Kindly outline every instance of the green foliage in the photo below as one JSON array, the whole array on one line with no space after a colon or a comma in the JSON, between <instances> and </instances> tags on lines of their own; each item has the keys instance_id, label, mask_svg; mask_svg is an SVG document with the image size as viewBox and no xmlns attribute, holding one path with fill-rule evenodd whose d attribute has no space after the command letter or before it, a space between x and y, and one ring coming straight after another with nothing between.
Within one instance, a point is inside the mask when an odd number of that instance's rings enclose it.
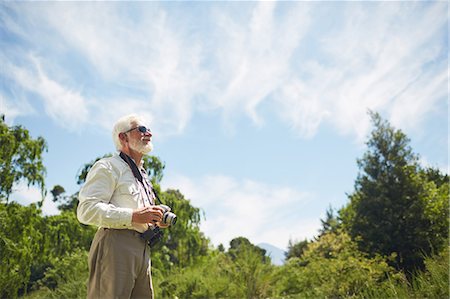
<instances>
[{"instance_id":1,"label":"green foliage","mask_svg":"<svg viewBox=\"0 0 450 299\"><path fill-rule=\"evenodd\" d=\"M255 255L260 257L261 262L265 263L269 263L271 259L266 256L266 250L252 244L247 238L242 237L238 237L233 239L230 241L230 247L228 251L228 255L234 260L238 259L242 254L247 254L249 253L246 251L251 251L255 253Z\"/></svg>"},{"instance_id":2,"label":"green foliage","mask_svg":"<svg viewBox=\"0 0 450 299\"><path fill-rule=\"evenodd\" d=\"M0 255L2 258L0 265L0 298L14 298L19 294L25 292L31 276L31 266L36 258L36 252L40 251L43 235L38 229L42 220L40 216L40 210L34 205L25 208L15 202L7 204L0 203Z\"/></svg>"},{"instance_id":3,"label":"green foliage","mask_svg":"<svg viewBox=\"0 0 450 299\"><path fill-rule=\"evenodd\" d=\"M148 174L151 178L153 184L159 184L161 181L163 177L163 171L165 167L165 165L158 157L154 156L149 156L145 155L143 158L144 164L144 168L147 170Z\"/></svg>"},{"instance_id":4,"label":"green foliage","mask_svg":"<svg viewBox=\"0 0 450 299\"><path fill-rule=\"evenodd\" d=\"M417 162L418 158L412 151L409 145L409 139L400 131L393 128L376 113L371 113L374 129L368 142L368 150L358 162L360 172L355 183L355 192L349 196L350 201L349 205L340 211L344 226L349 232L353 239L357 240L360 249L372 255L379 254L389 257L393 252L397 255L394 264L398 268L410 272L418 268L423 268L423 255L428 255L434 250L439 251L445 243L446 229L449 225L448 218L448 182L443 184L438 188L434 182L427 180L431 176L422 171Z\"/></svg>"},{"instance_id":5,"label":"green foliage","mask_svg":"<svg viewBox=\"0 0 450 299\"><path fill-rule=\"evenodd\" d=\"M176 296L179 298L225 298L230 284L230 278L223 274L222 268L218 266L229 262L229 258L222 253L213 252L210 256L205 256L199 259L197 263L189 267L180 267L174 268L163 276L154 275L153 279L156 298L173 298Z\"/></svg>"},{"instance_id":6,"label":"green foliage","mask_svg":"<svg viewBox=\"0 0 450 299\"><path fill-rule=\"evenodd\" d=\"M0 298L13 298L41 285L40 281L49 269L55 268L54 262L59 258L79 250L87 250L95 232L94 228L81 225L76 218L74 212L64 212L59 215L43 217L40 210L34 204L27 207L14 203L0 204L0 253L2 260L0 267ZM52 288L57 286L54 284L44 286Z\"/></svg>"},{"instance_id":7,"label":"green foliage","mask_svg":"<svg viewBox=\"0 0 450 299\"><path fill-rule=\"evenodd\" d=\"M52 262L52 266L47 269L43 278L39 282L39 290L30 294L27 298L34 299L43 298L41 299L77 298L81 299L86 297L88 275L88 267L87 260L88 254L87 250L77 249L75 251L69 254L64 254L59 257L54 258Z\"/></svg>"},{"instance_id":8,"label":"green foliage","mask_svg":"<svg viewBox=\"0 0 450 299\"><path fill-rule=\"evenodd\" d=\"M409 282L398 283L400 282L391 281L387 284L381 285L376 288L367 289L363 290L362 295L366 298L449 298L450 294L449 287L449 249L447 246L441 254L425 258L425 270L417 272L412 277Z\"/></svg>"},{"instance_id":9,"label":"green foliage","mask_svg":"<svg viewBox=\"0 0 450 299\"><path fill-rule=\"evenodd\" d=\"M42 153L48 149L45 141L41 136L36 139L31 138L28 130L20 126L8 127L4 122L3 114L0 118L0 202L3 198L7 201L14 184L22 180L26 181L28 185L38 185L44 193L44 185L45 168L42 159Z\"/></svg>"},{"instance_id":10,"label":"green foliage","mask_svg":"<svg viewBox=\"0 0 450 299\"><path fill-rule=\"evenodd\" d=\"M287 260L293 258L298 258L302 257L303 254L309 243L307 239L304 240L296 243L295 243L291 240L289 241L288 248L287 252L285 253L286 259Z\"/></svg>"},{"instance_id":11,"label":"green foliage","mask_svg":"<svg viewBox=\"0 0 450 299\"><path fill-rule=\"evenodd\" d=\"M169 297L188 298L266 298L272 295L273 273L273 267L267 259L262 259L261 252L257 247L250 243L244 241L237 248L231 249L226 253L216 250L210 251L209 255L203 257L190 267L177 267L162 277L158 276L154 277L156 293L156 297L169 298ZM238 242L243 241L244 238L237 238Z\"/></svg>"},{"instance_id":12,"label":"green foliage","mask_svg":"<svg viewBox=\"0 0 450 299\"><path fill-rule=\"evenodd\" d=\"M364 298L358 295L364 290L368 288L374 288L385 282L389 274L396 279L402 279L401 275L395 274L394 270L390 267L382 257L378 256L370 258L358 250L357 246L345 232L338 231L328 233L323 235L316 241L310 243L304 252L301 258L292 258L287 261L286 265L278 269L277 278L277 292L282 296L291 296L295 295L304 298Z\"/></svg>"},{"instance_id":13,"label":"green foliage","mask_svg":"<svg viewBox=\"0 0 450 299\"><path fill-rule=\"evenodd\" d=\"M325 219L321 219L322 228L319 231L319 236L323 234L325 234L329 232L334 232L339 228L341 224L332 207L331 206L326 210L326 214Z\"/></svg>"},{"instance_id":14,"label":"green foliage","mask_svg":"<svg viewBox=\"0 0 450 299\"><path fill-rule=\"evenodd\" d=\"M230 248L228 252L232 262L222 265L227 276L231 279L233 288L229 290L230 294L226 297L233 298L263 298L270 295L272 282L272 272L273 267L270 262L270 258L265 255L265 250L259 248L250 243L242 243L236 248L232 248L233 239L230 243Z\"/></svg>"},{"instance_id":15,"label":"green foliage","mask_svg":"<svg viewBox=\"0 0 450 299\"><path fill-rule=\"evenodd\" d=\"M176 224L164 230L164 236L163 240L160 244L155 253L156 260L161 262L154 263L155 268L165 269L174 265L183 267L188 266L194 263L196 258L207 253L209 242L202 233L199 228L201 217L200 209L192 206L189 200L185 198L178 190L168 190L165 192L158 192L160 186L156 185L154 186L159 195L163 203L171 207L173 212L177 215L177 220Z\"/></svg>"},{"instance_id":16,"label":"green foliage","mask_svg":"<svg viewBox=\"0 0 450 299\"><path fill-rule=\"evenodd\" d=\"M62 186L58 185L55 185L51 191L50 191L53 197L53 202L57 202L59 203L58 208L58 210L63 211L72 211L76 213L76 209L78 204L78 191L74 194L69 196L65 194L65 190Z\"/></svg>"}]
</instances>

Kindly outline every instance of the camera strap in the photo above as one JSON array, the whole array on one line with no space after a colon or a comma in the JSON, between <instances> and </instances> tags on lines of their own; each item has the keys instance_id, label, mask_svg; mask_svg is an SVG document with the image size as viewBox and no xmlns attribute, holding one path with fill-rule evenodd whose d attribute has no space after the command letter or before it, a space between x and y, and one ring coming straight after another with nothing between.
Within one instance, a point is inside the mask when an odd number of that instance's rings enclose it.
<instances>
[{"instance_id":1,"label":"camera strap","mask_svg":"<svg viewBox=\"0 0 450 299\"><path fill-rule=\"evenodd\" d=\"M160 203L158 204L163 204L160 199L156 191L151 184L146 179L144 183L144 178L141 172L132 158L126 154L122 152L120 152L119 156L129 165L135 178L144 186L146 185L155 196L156 200Z\"/></svg>"}]
</instances>

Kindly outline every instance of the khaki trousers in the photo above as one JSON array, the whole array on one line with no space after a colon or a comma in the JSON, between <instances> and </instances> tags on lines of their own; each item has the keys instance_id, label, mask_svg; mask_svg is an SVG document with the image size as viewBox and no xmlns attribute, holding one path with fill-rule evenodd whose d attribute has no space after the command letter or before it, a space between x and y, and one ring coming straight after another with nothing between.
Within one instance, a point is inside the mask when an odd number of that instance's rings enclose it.
<instances>
[{"instance_id":1,"label":"khaki trousers","mask_svg":"<svg viewBox=\"0 0 450 299\"><path fill-rule=\"evenodd\" d=\"M137 298L153 298L153 291L151 273L150 248L144 240L140 238L139 233L132 230L124 230L100 228L97 232L92 242L88 259L90 273L87 294L87 299Z\"/></svg>"}]
</instances>

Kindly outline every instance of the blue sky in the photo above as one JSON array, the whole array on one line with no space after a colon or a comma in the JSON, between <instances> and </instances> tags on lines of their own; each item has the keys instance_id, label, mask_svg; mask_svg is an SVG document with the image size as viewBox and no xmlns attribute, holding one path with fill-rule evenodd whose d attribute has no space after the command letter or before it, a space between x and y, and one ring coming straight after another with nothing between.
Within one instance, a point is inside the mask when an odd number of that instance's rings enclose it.
<instances>
[{"instance_id":1,"label":"blue sky","mask_svg":"<svg viewBox=\"0 0 450 299\"><path fill-rule=\"evenodd\" d=\"M47 170L47 188L60 184L71 194L77 191L76 174L85 163L114 150L110 132L114 122L125 113L139 113L148 118L153 132L154 154L167 164L161 187L178 189L206 214L200 228L215 245L228 243L233 237L244 236L255 244L266 242L285 249L289 240L298 241L315 236L328 206L339 208L346 204L358 172L356 161L366 150L364 143L371 129L367 109L376 111L411 138L411 146L421 157L421 163L448 172L448 2L400 2L37 2L0 2L0 110L9 125L21 124L28 128L34 137L41 136L47 140L49 148L44 160ZM39 200L39 191L18 184L12 198L25 204ZM48 197L43 208L46 214L56 213L55 206Z\"/></svg>"}]
</instances>

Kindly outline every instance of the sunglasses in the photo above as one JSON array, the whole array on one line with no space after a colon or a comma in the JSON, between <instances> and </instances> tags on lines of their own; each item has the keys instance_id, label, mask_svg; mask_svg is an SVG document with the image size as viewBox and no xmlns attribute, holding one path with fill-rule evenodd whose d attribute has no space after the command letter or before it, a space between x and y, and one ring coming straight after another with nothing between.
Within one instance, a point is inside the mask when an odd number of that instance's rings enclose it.
<instances>
[{"instance_id":1,"label":"sunglasses","mask_svg":"<svg viewBox=\"0 0 450 299\"><path fill-rule=\"evenodd\" d=\"M140 132L143 133L149 132L151 135L151 130L148 128L144 126L139 126L128 130L122 133L127 133L132 131L136 129Z\"/></svg>"}]
</instances>

